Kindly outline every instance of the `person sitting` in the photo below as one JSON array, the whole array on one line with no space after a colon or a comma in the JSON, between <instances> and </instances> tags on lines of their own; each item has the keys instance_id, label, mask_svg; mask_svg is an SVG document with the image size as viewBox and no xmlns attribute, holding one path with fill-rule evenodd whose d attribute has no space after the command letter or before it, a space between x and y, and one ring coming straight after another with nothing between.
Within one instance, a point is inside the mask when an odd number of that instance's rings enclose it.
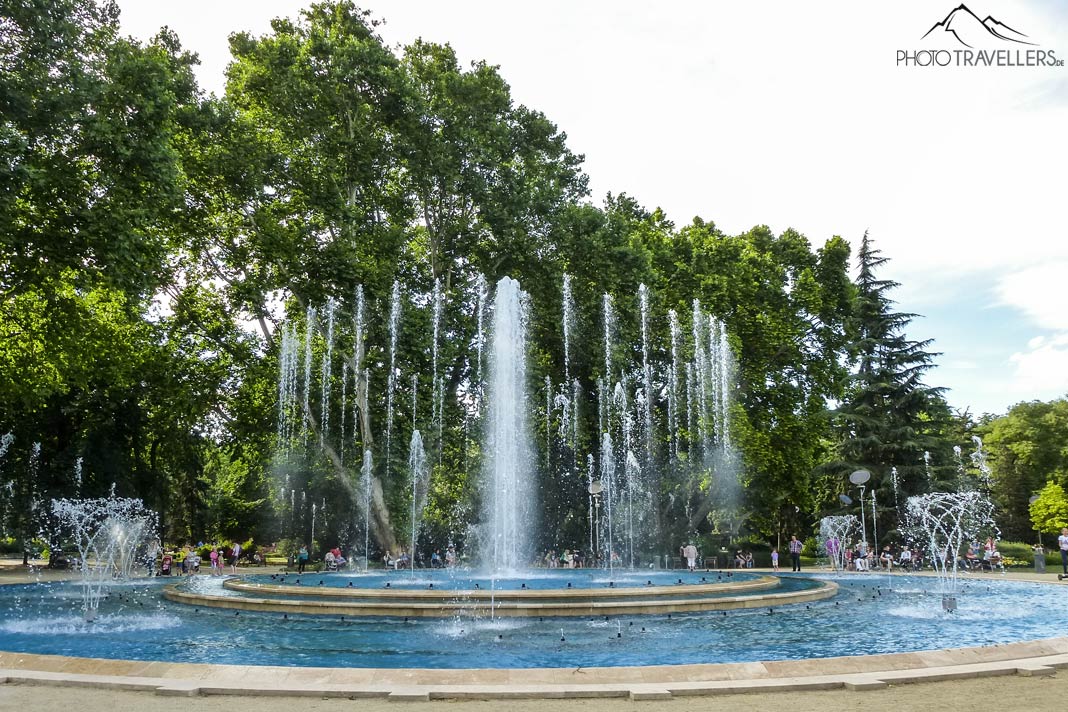
<instances>
[{"instance_id":1,"label":"person sitting","mask_svg":"<svg viewBox=\"0 0 1068 712\"><path fill-rule=\"evenodd\" d=\"M394 562L394 569L396 570L401 568L405 568L411 563L411 559L405 550L402 549L399 554L397 558Z\"/></svg>"},{"instance_id":2,"label":"person sitting","mask_svg":"<svg viewBox=\"0 0 1068 712\"><path fill-rule=\"evenodd\" d=\"M1002 567L1002 558L1000 554L997 550L992 538L988 538L984 548L983 558L981 564L983 571L992 571L994 567Z\"/></svg>"},{"instance_id":3,"label":"person sitting","mask_svg":"<svg viewBox=\"0 0 1068 712\"><path fill-rule=\"evenodd\" d=\"M325 570L329 572L333 572L337 571L337 567L336 558L332 550L328 550L324 556L324 560Z\"/></svg>"},{"instance_id":4,"label":"person sitting","mask_svg":"<svg viewBox=\"0 0 1068 712\"><path fill-rule=\"evenodd\" d=\"M435 549L431 556L431 567L436 569L437 568L442 568L443 566L442 558L439 550Z\"/></svg>"},{"instance_id":5,"label":"person sitting","mask_svg":"<svg viewBox=\"0 0 1068 712\"><path fill-rule=\"evenodd\" d=\"M893 563L894 561L893 554L889 545L885 545L881 557L881 565L885 565L888 572L892 570Z\"/></svg>"},{"instance_id":6,"label":"person sitting","mask_svg":"<svg viewBox=\"0 0 1068 712\"><path fill-rule=\"evenodd\" d=\"M911 567L912 551L907 547L905 547L899 552L898 565L904 569L907 569Z\"/></svg>"},{"instance_id":7,"label":"person sitting","mask_svg":"<svg viewBox=\"0 0 1068 712\"><path fill-rule=\"evenodd\" d=\"M452 567L456 566L457 562L457 555L454 546L450 545L447 549L445 556L445 563L447 567Z\"/></svg>"},{"instance_id":8,"label":"person sitting","mask_svg":"<svg viewBox=\"0 0 1068 712\"><path fill-rule=\"evenodd\" d=\"M855 571L869 571L868 549L862 543L858 543L855 547L854 562Z\"/></svg>"}]
</instances>

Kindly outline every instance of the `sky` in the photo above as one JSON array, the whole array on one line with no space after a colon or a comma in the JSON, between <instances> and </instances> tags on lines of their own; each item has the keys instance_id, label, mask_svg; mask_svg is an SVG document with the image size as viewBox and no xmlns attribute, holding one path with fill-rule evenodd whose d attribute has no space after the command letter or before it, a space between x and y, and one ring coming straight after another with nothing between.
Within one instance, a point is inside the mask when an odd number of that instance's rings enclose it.
<instances>
[{"instance_id":1,"label":"sky","mask_svg":"<svg viewBox=\"0 0 1068 712\"><path fill-rule=\"evenodd\" d=\"M1014 403L1068 395L1068 240L1064 222L1068 161L1068 66L898 66L898 51L965 50L957 36L972 43L972 50L1052 50L1058 59L1068 59L1068 5L1060 0L967 0L977 18L991 17L1025 36L1031 46L997 39L959 13L948 25L956 37L936 25L952 12L960 0L882 2L767 0L758 3L543 0L533 4L492 0L407 0L361 4L386 23L379 30L386 43L398 47L419 38L452 45L463 62L482 60L498 66L516 101L543 112L567 134L569 147L584 157L593 201L600 203L606 193L628 193L649 209L661 206L678 226L698 215L732 235L764 223L777 232L794 227L816 246L838 234L857 246L865 230L890 261L877 276L902 283L892 294L898 310L917 314L906 333L914 340L932 339L938 365L926 378L928 385L945 386L951 406L974 414L1005 412ZM119 0L123 32L145 40L166 24L201 61L198 77L204 90L222 94L230 32L268 33L271 17L295 17L307 3L287 0L183 0Z\"/></svg>"}]
</instances>

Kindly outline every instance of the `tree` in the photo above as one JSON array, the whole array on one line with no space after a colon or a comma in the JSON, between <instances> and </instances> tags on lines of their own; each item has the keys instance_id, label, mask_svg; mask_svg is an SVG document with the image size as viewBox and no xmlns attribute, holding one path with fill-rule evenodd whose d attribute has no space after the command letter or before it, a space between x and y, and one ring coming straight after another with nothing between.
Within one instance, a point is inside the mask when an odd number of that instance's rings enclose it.
<instances>
[{"instance_id":1,"label":"tree","mask_svg":"<svg viewBox=\"0 0 1068 712\"><path fill-rule=\"evenodd\" d=\"M1055 533L1068 526L1068 495L1063 487L1051 480L1039 491L1037 500L1029 505L1030 518L1034 528L1037 532Z\"/></svg>"},{"instance_id":2,"label":"tree","mask_svg":"<svg viewBox=\"0 0 1068 712\"><path fill-rule=\"evenodd\" d=\"M947 448L933 433L933 424L941 422L948 411L941 396L944 389L925 385L923 375L933 367L936 354L926 350L932 341L912 341L904 334L915 315L893 311L889 292L899 285L895 282L876 278L876 271L888 261L865 233L858 254L859 268L853 312L847 328L850 339L849 354L856 368L843 401L833 414L838 435L838 458L828 469L840 476L861 468L871 471L874 477L871 487L876 488L885 508L895 509L903 498L928 488L923 453ZM897 469L897 491L892 487L891 468Z\"/></svg>"},{"instance_id":3,"label":"tree","mask_svg":"<svg viewBox=\"0 0 1068 712\"><path fill-rule=\"evenodd\" d=\"M1035 401L1016 404L1005 415L991 419L977 429L990 453L992 495L1000 510L999 525L1007 538L1023 539L1030 535L1031 525L1028 514L1028 499L1045 483L1052 481L1062 486L1068 485L1068 451L1064 448L1068 438L1068 399L1063 398L1047 402Z\"/></svg>"}]
</instances>

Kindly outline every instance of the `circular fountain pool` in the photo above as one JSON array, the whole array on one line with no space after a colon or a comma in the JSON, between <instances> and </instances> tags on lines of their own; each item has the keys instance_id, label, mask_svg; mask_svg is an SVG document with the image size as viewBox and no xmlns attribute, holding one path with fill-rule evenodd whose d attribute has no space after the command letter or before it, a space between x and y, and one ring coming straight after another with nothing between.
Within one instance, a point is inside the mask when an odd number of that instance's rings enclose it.
<instances>
[{"instance_id":1,"label":"circular fountain pool","mask_svg":"<svg viewBox=\"0 0 1068 712\"><path fill-rule=\"evenodd\" d=\"M966 581L956 613L944 614L934 578L895 576L890 589L886 577L849 576L837 580L841 588L833 598L812 603L699 613L506 618L462 615L432 619L294 614L200 607L163 600L161 593L167 581L156 579L116 586L102 603L96 622L84 623L78 583L51 583L0 586L0 650L120 659L267 665L392 668L500 668L622 666L760 661L887 653L1014 642L1053 636L1048 612L1063 605L1063 593L1056 586L999 580ZM183 589L210 596L240 597L246 594L224 588L223 579L202 576L183 582ZM782 576L781 591L818 587L821 577ZM311 574L317 588L319 579L347 589L348 577ZM446 575L410 586L446 586ZM390 576L391 587L404 585L402 574ZM566 572L574 586L582 573ZM639 587L651 578L637 574ZM525 578L528 588L540 579ZM522 586L523 578L507 584ZM588 583L602 579L598 572Z\"/></svg>"}]
</instances>

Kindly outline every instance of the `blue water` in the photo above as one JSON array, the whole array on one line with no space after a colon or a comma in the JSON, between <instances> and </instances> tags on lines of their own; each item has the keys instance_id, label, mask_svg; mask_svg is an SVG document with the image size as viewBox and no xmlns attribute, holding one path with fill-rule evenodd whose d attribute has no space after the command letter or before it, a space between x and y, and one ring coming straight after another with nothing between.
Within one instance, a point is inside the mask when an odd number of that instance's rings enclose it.
<instances>
[{"instance_id":1,"label":"blue water","mask_svg":"<svg viewBox=\"0 0 1068 712\"><path fill-rule=\"evenodd\" d=\"M48 583L0 587L0 650L107 658L241 664L353 667L493 668L607 666L731 662L887 653L1011 642L1065 635L1065 591L1060 586L985 579L966 581L955 614L943 613L935 579L894 575L890 591L887 576L836 578L843 587L837 596L824 602L777 607L770 616L767 609L667 616L627 616L587 619L397 619L300 616L200 609L162 600L159 579L116 586L93 624L83 622L78 584ZM222 594L221 579L202 576L187 584L205 593ZM566 572L575 587L590 572ZM442 586L445 574L416 572ZM310 574L315 585L336 575ZM347 586L348 579L339 576L332 583ZM638 586L652 578L642 572Z\"/></svg>"}]
</instances>

